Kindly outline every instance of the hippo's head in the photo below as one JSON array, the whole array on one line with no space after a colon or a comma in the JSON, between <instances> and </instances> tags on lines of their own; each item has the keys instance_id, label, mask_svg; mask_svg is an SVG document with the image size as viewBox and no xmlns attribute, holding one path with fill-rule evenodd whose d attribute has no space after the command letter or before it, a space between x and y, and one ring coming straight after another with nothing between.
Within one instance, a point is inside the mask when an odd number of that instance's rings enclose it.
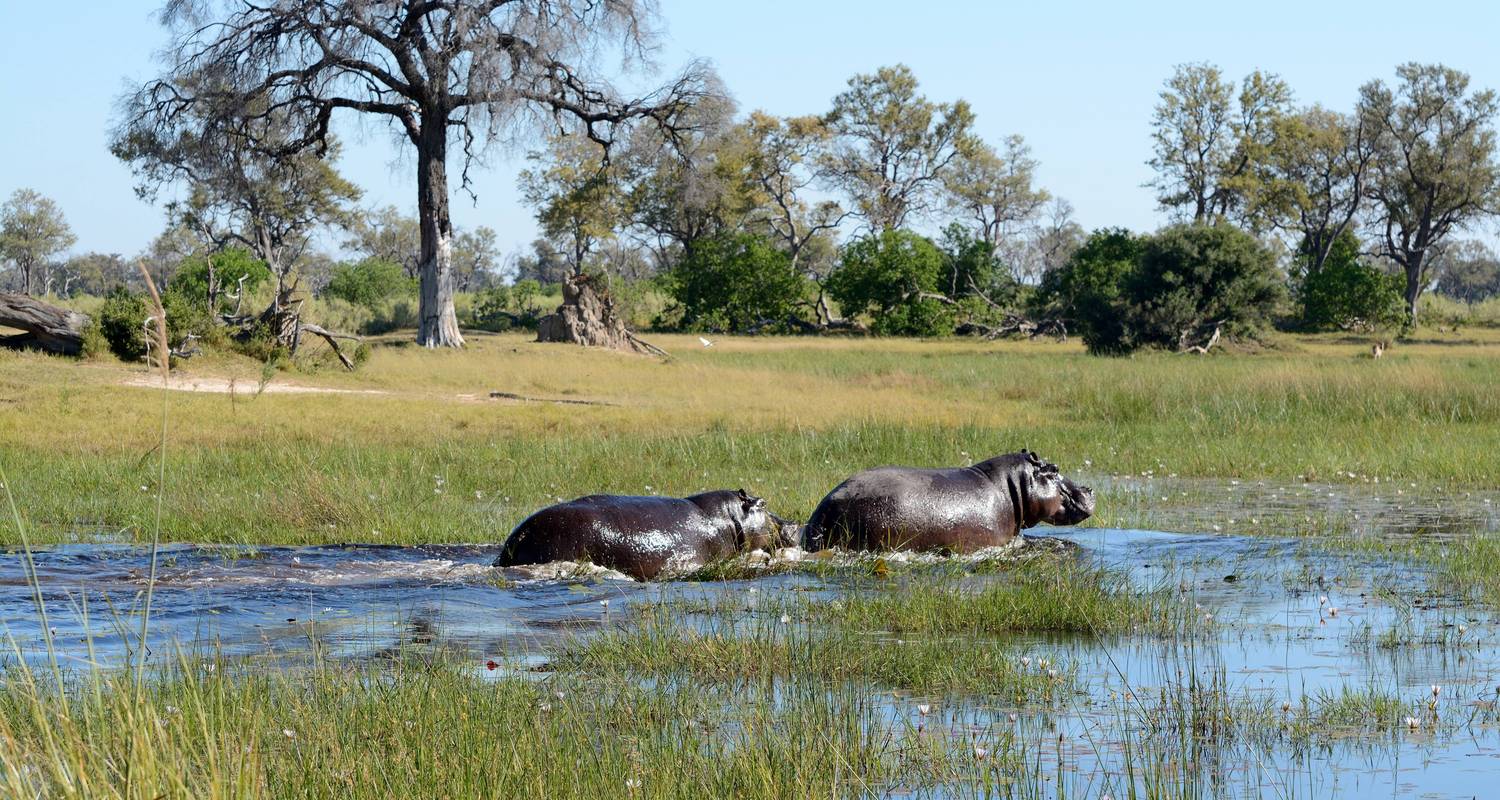
<instances>
[{"instance_id":1,"label":"hippo's head","mask_svg":"<svg viewBox=\"0 0 1500 800\"><path fill-rule=\"evenodd\" d=\"M783 547L789 547L795 545L795 526L769 512L765 499L751 495L740 489L729 509L741 534L740 549L747 551L759 549L769 551Z\"/></svg>"},{"instance_id":2,"label":"hippo's head","mask_svg":"<svg viewBox=\"0 0 1500 800\"><path fill-rule=\"evenodd\" d=\"M1043 522L1054 525L1074 525L1090 517L1095 509L1093 491L1088 487L1080 485L1061 475L1057 466L1045 461L1032 452L1022 450L1015 462L1023 497L1022 526L1029 527Z\"/></svg>"}]
</instances>

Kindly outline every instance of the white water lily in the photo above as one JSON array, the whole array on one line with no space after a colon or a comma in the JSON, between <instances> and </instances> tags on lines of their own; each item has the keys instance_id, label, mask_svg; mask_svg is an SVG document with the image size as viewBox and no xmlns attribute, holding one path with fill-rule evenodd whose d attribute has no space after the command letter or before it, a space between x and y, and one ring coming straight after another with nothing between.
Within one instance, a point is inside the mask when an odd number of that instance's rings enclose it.
<instances>
[{"instance_id":1,"label":"white water lily","mask_svg":"<svg viewBox=\"0 0 1500 800\"><path fill-rule=\"evenodd\" d=\"M780 618L781 624L786 625L791 622L791 618L787 615L783 614Z\"/></svg>"},{"instance_id":2,"label":"white water lily","mask_svg":"<svg viewBox=\"0 0 1500 800\"><path fill-rule=\"evenodd\" d=\"M1405 725L1410 729L1414 730L1420 727L1420 722L1419 718L1407 716L1404 721Z\"/></svg>"},{"instance_id":3,"label":"white water lily","mask_svg":"<svg viewBox=\"0 0 1500 800\"><path fill-rule=\"evenodd\" d=\"M930 705L926 704L919 704L917 708L918 712L921 716L925 716L929 714L930 710Z\"/></svg>"}]
</instances>

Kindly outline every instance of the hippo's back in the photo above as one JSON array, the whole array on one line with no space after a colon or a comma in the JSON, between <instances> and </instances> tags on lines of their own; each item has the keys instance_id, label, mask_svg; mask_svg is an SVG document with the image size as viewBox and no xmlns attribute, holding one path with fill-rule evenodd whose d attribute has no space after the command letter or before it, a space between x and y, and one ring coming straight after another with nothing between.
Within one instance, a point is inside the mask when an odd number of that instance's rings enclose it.
<instances>
[{"instance_id":1,"label":"hippo's back","mask_svg":"<svg viewBox=\"0 0 1500 800\"><path fill-rule=\"evenodd\" d=\"M966 550L1003 543L1009 536L1009 498L984 474L972 468L928 469L905 467L881 467L856 474L838 486L823 499L807 523L804 536L808 549L838 546L859 549L908 549L925 550L947 548Z\"/></svg>"},{"instance_id":2,"label":"hippo's back","mask_svg":"<svg viewBox=\"0 0 1500 800\"><path fill-rule=\"evenodd\" d=\"M565 561L586 561L640 577L652 577L685 547L711 536L714 526L698 506L682 498L611 495L592 495L546 507L524 520L509 535L496 562L497 567Z\"/></svg>"}]
</instances>

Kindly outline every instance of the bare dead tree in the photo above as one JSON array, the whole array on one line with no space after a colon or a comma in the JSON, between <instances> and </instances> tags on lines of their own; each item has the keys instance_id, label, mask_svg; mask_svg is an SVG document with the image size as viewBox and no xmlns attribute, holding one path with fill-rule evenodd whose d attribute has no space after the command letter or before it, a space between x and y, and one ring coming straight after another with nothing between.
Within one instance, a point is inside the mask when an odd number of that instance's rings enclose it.
<instances>
[{"instance_id":1,"label":"bare dead tree","mask_svg":"<svg viewBox=\"0 0 1500 800\"><path fill-rule=\"evenodd\" d=\"M462 347L453 301L454 285L447 154L450 143L462 145L464 187L475 156L507 132L518 133L543 123L574 128L607 147L623 125L640 120L652 121L673 137L681 112L706 94L703 66L692 64L672 81L632 100L622 97L603 76L599 63L618 55L629 69L647 65L656 7L651 0L287 0L259 4L246 0L171 0L161 16L175 37L166 55L166 75L142 86L132 101L144 122L167 125L207 102L248 115L283 114L295 132L286 151L326 148L335 111L386 118L415 147L421 246L419 345ZM182 76L213 75L214 81L186 88Z\"/></svg>"}]
</instances>

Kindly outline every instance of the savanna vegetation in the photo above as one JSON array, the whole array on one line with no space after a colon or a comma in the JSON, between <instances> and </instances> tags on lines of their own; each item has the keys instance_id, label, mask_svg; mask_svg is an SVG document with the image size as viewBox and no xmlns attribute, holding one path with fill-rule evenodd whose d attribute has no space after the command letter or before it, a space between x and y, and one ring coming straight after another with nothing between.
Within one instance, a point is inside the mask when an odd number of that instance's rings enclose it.
<instances>
[{"instance_id":1,"label":"savanna vegetation","mask_svg":"<svg viewBox=\"0 0 1500 800\"><path fill-rule=\"evenodd\" d=\"M8 634L0 703L0 795L51 797L1065 797L1212 797L1236 763L1312 776L1308 753L1493 731L1496 705L1479 667L1458 669L1463 688L1420 689L1368 667L1369 684L1315 690L1239 685L1215 648L1232 637L1320 636L1339 620L1338 591L1385 620L1337 640L1339 647L1395 652L1425 642L1465 664L1500 597L1500 538L1476 525L1400 540L1347 535L1355 508L1215 517L1210 526L1382 562L1278 562L1276 576L1158 562L1150 579L1058 549L968 560L905 561L886 554L764 564L731 558L612 611L599 582L568 581L589 610L466 650L428 632L351 659L324 648L316 619L292 652L227 657L206 640L148 649L161 542L267 545L494 543L539 506L588 493L673 494L740 486L799 520L844 476L877 464L959 465L1028 446L1099 489L1095 525L1167 529L1201 494L1157 492L1156 479L1203 480L1200 493L1255 480L1326 489L1352 483L1441 496L1500 490L1500 261L1482 237L1500 206L1496 95L1444 64L1407 64L1358 88L1345 111L1303 104L1280 76L1258 71L1235 81L1210 64L1182 64L1165 80L1148 134L1161 229L1082 228L1067 201L1039 186L1038 164L1021 136L985 141L965 100L928 97L904 64L856 73L823 109L745 113L706 63L653 74L649 3L505 3L340 3L168 3L162 71L123 96L110 145L169 223L140 255L79 252L62 208L35 189L16 187L0 210L0 321L29 332L0 347L0 537L32 593L23 635ZM90 597L44 591L32 553L61 545L150 545L139 594L95 612L118 652L60 664L47 611ZM451 187L507 147L527 158L517 181L540 234L523 248L451 222ZM386 122L415 160L416 203L372 209L340 165L333 120ZM1284 591L1286 627L1249 633L1204 604L1217 588L1275 583ZM574 324L648 333L656 358L535 341ZM635 97L613 88L615 66L650 76ZM1114 656L1130 649L1159 671L1127 675ZM1301 787L1278 773L1244 793ZM497 569L485 590L516 589Z\"/></svg>"}]
</instances>

